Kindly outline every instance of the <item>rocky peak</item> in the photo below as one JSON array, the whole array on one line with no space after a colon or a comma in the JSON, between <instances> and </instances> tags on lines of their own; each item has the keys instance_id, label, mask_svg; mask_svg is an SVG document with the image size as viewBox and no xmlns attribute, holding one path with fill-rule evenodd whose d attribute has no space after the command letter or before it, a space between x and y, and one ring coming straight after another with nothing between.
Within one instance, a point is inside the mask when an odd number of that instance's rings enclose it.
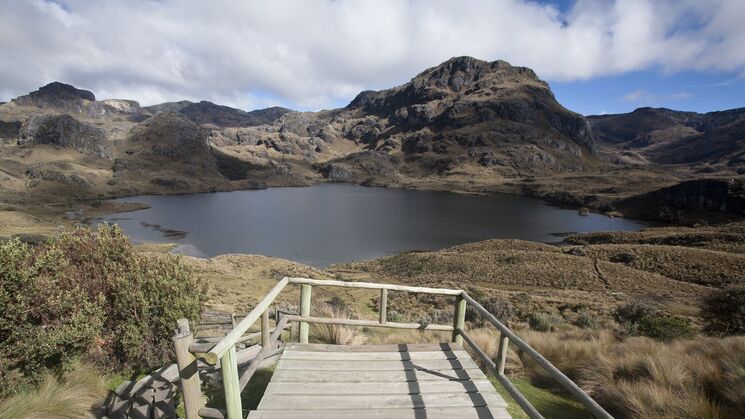
<instances>
[{"instance_id":1,"label":"rocky peak","mask_svg":"<svg viewBox=\"0 0 745 419\"><path fill-rule=\"evenodd\" d=\"M93 93L86 90L78 89L71 85L58 82L52 82L25 96L21 96L15 100L19 104L43 107L57 106L67 102L77 102L81 100L86 100L92 102L96 100Z\"/></svg>"},{"instance_id":2,"label":"rocky peak","mask_svg":"<svg viewBox=\"0 0 745 419\"><path fill-rule=\"evenodd\" d=\"M380 114L381 111L391 112L400 107L423 104L428 102L443 101L455 102L462 99L477 100L498 100L509 99L512 93L524 90L531 90L527 95L534 95L537 91L553 101L553 97L546 83L539 79L532 69L521 67L516 67L503 60L489 62L469 57L455 57L437 66L425 70L404 85L381 91L363 91L348 105L347 109L361 108L368 112Z\"/></svg>"},{"instance_id":3,"label":"rocky peak","mask_svg":"<svg viewBox=\"0 0 745 419\"><path fill-rule=\"evenodd\" d=\"M431 87L459 92L475 83L488 80L501 82L508 81L520 82L529 81L541 82L531 68L514 67L504 60L489 62L465 56L453 58L435 67L426 70L415 77L411 83L420 88Z\"/></svg>"}]
</instances>

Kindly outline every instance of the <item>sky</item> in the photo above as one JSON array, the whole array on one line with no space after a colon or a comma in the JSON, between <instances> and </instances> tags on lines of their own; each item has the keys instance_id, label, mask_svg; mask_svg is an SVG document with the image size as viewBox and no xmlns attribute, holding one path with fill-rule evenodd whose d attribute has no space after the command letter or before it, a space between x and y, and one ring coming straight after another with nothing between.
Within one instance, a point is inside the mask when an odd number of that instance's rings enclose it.
<instances>
[{"instance_id":1,"label":"sky","mask_svg":"<svg viewBox=\"0 0 745 419\"><path fill-rule=\"evenodd\" d=\"M745 0L250 0L0 0L0 101L6 101L56 80L95 92L98 99L116 98L133 99L144 105L181 100L206 100L247 110L279 105L299 110L316 110L344 106L362 90L378 90L405 83L417 74L454 56L467 55L489 61L504 59L515 65L530 67L550 85L560 103L581 114L620 113L647 106L704 112L745 106Z\"/></svg>"}]
</instances>

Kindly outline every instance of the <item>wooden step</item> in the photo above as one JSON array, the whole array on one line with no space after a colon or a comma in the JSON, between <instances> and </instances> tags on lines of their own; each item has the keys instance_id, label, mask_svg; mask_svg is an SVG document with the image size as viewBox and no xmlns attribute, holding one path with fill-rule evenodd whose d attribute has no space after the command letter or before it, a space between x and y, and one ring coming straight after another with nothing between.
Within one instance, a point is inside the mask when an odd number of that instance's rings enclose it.
<instances>
[{"instance_id":1,"label":"wooden step","mask_svg":"<svg viewBox=\"0 0 745 419\"><path fill-rule=\"evenodd\" d=\"M510 416L504 408L427 408L425 409L382 409L374 411L344 410L337 409L333 410L274 410L252 411L248 414L248 419L324 419L328 418L339 419L463 419L510 419Z\"/></svg>"}]
</instances>

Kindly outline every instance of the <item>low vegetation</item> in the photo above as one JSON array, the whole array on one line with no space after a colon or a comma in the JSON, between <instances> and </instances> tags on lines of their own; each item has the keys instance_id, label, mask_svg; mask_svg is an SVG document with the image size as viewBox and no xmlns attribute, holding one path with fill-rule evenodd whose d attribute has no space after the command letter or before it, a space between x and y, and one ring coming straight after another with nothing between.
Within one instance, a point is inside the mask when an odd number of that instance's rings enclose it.
<instances>
[{"instance_id":1,"label":"low vegetation","mask_svg":"<svg viewBox=\"0 0 745 419\"><path fill-rule=\"evenodd\" d=\"M24 390L0 402L0 418L77 418L83 416L81 412L97 412L107 392L107 382L106 377L101 375L98 370L88 365L75 363L69 366L69 370L62 375L48 373L40 377L40 384L37 388Z\"/></svg>"},{"instance_id":2,"label":"low vegetation","mask_svg":"<svg viewBox=\"0 0 745 419\"><path fill-rule=\"evenodd\" d=\"M200 315L205 296L205 286L179 258L166 255L151 255L135 252L131 244L118 228L102 226L96 230L80 229L33 247L13 239L0 245L0 372L0 398L17 389L33 387L43 382L50 373L62 376L72 363L81 358L104 370L132 370L157 368L170 360L172 348L170 340L176 319L184 317L194 320Z\"/></svg>"},{"instance_id":3,"label":"low vegetation","mask_svg":"<svg viewBox=\"0 0 745 419\"><path fill-rule=\"evenodd\" d=\"M311 324L309 327L309 336L312 341L329 344L347 345L360 343L358 336L355 330L349 326L334 324ZM335 303L326 303L315 306L313 310L313 315L326 318L352 318L351 314L348 308L342 303L337 302Z\"/></svg>"},{"instance_id":4,"label":"low vegetation","mask_svg":"<svg viewBox=\"0 0 745 419\"><path fill-rule=\"evenodd\" d=\"M718 336L727 335L745 335L745 285L741 284L720 290L714 291L705 298L702 307L702 313L705 323L705 329L707 333Z\"/></svg>"}]
</instances>

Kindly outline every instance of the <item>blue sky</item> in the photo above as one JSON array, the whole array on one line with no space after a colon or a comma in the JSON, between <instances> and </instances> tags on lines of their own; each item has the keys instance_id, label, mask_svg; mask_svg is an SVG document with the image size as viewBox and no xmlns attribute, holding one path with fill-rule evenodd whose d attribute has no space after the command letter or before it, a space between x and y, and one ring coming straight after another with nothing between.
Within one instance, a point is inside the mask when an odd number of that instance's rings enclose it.
<instances>
[{"instance_id":1,"label":"blue sky","mask_svg":"<svg viewBox=\"0 0 745 419\"><path fill-rule=\"evenodd\" d=\"M302 111L344 106L362 90L389 88L406 82L418 73L452 57L466 55L489 61L501 59L534 69L541 78L548 81L561 104L581 114L628 112L643 105L704 112L745 106L745 0L258 0L130 0L125 2L80 0L0 0L0 102L25 94L51 81L60 81L93 91L99 99L117 98L134 99L145 105L182 100L204 100L248 110L279 105Z\"/></svg>"},{"instance_id":2,"label":"blue sky","mask_svg":"<svg viewBox=\"0 0 745 419\"><path fill-rule=\"evenodd\" d=\"M622 113L629 112L639 107L663 107L678 110L705 112L745 107L745 79L733 72L684 71L671 74L653 70L635 71L619 75L600 77L588 80L568 82L549 82L552 90L560 103L569 109L585 115L608 113Z\"/></svg>"}]
</instances>

